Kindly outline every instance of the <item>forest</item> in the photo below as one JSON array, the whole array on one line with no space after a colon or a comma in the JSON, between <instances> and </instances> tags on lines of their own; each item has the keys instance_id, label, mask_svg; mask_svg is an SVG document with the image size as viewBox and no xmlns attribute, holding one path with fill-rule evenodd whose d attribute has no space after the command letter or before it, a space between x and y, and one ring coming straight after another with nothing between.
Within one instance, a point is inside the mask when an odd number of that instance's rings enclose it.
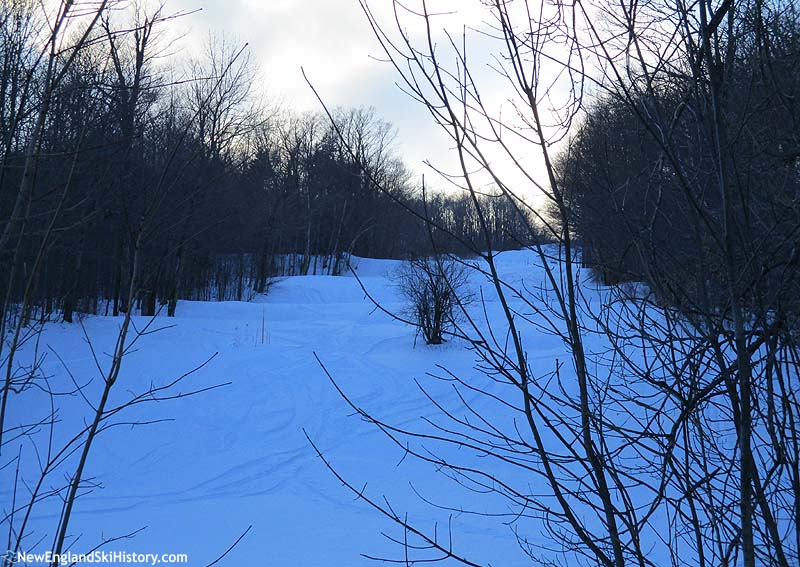
<instances>
[{"instance_id":1,"label":"forest","mask_svg":"<svg viewBox=\"0 0 800 567\"><path fill-rule=\"evenodd\" d=\"M322 112L302 114L270 106L254 91L255 73L247 48L219 38L208 39L205 53L187 60L162 56L169 46L162 29L181 16L161 8L121 16L112 10L99 10L90 18L77 9L64 15L63 29L49 30L37 6L27 2L5 2L2 7L2 81L0 99L3 156L0 166L0 208L3 320L60 318L72 322L74 313L117 314L126 310L126 291L131 281L137 280L137 311L149 316L164 307L172 315L178 298L206 300L242 299L264 291L270 277L291 274L338 274L350 255L393 258L424 254L431 246L422 211L437 220L436 246L445 252L465 250L459 240L477 241L479 228L467 197L440 193L426 196L393 148L394 127L380 119L371 108L337 109L329 117ZM503 247L518 247L526 220L502 199L485 196Z\"/></svg>"},{"instance_id":2,"label":"forest","mask_svg":"<svg viewBox=\"0 0 800 567\"><path fill-rule=\"evenodd\" d=\"M0 476L9 546L15 554L34 537L32 525L49 525L56 555L75 544L74 525L96 527L73 512L85 499L109 515L126 507L99 501L93 466L113 461L104 439L128 430L146 440L126 467L150 466L145 493L179 505L231 497L238 503L203 521L229 522L251 501L316 516L289 535L303 539L287 555L312 553L303 530L328 525L332 548L377 517L387 545L361 558L393 563L516 564L661 567L791 567L800 561L800 17L794 0L593 1L484 0L470 4L479 21L425 0L377 2L352 0L400 88L444 135L458 170L419 175L396 149L397 129L371 107L331 107L318 91L319 111L302 113L264 98L250 48L219 35L190 55L174 49L169 29L186 14L160 4L65 0L47 4L14 0L0 3L0 364ZM194 447L176 463L161 452L167 400L192 427L169 448ZM181 400L208 394L221 398L213 428ZM276 534L300 519L250 510ZM193 482L162 491L161 463ZM321 481L321 473L352 501L344 503ZM90 351L64 358L53 345ZM154 424L153 438L137 431Z\"/></svg>"}]
</instances>

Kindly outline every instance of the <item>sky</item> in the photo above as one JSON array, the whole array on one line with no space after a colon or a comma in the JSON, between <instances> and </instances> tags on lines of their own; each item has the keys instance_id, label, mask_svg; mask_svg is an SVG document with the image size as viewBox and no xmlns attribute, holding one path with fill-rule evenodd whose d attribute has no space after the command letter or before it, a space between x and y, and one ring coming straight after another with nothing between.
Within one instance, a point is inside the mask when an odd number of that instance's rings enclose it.
<instances>
[{"instance_id":1,"label":"sky","mask_svg":"<svg viewBox=\"0 0 800 567\"><path fill-rule=\"evenodd\" d=\"M432 123L426 109L397 89L395 71L389 64L375 60L383 53L357 0L174 0L167 5L174 10L202 10L179 20L187 34L185 41L192 49L202 44L209 33L224 33L227 38L250 46L252 59L259 67L259 89L269 99L297 111L321 111L322 107L303 77L302 69L329 107L374 107L379 117L392 123L397 129L397 152L418 175L425 171L424 160L429 159L438 164L454 164L452 157L448 157L450 145L445 135ZM377 4L388 7L390 3L383 0Z\"/></svg>"},{"instance_id":2,"label":"sky","mask_svg":"<svg viewBox=\"0 0 800 567\"><path fill-rule=\"evenodd\" d=\"M224 35L226 40L249 45L252 59L259 67L257 90L270 101L279 101L283 107L296 111L321 111L322 107L303 77L302 69L328 107L374 107L378 117L393 124L397 128L396 149L419 183L424 173L426 186L439 189L450 187L448 182L423 163L428 160L438 169L451 173L460 173L452 141L432 120L425 107L401 91L397 84L400 78L393 66L385 61L385 55L371 28L358 0L171 0L166 6L173 11L198 11L178 20L184 34L183 44L188 50L201 49L209 34ZM467 30L471 70L481 86L481 93L505 119L515 114L508 103L508 83L489 67L491 41L474 29L486 27L487 11L477 0L430 0L429 5L441 15L436 18L433 33L443 51L446 39L441 30L445 27L456 33ZM392 30L394 25L392 1L374 0L370 4L374 14ZM512 174L510 178L519 194L526 195L534 205L542 203L541 197L528 181ZM529 145L519 147L519 153L533 165L534 176L543 181L540 152ZM413 39L422 39L412 27Z\"/></svg>"}]
</instances>

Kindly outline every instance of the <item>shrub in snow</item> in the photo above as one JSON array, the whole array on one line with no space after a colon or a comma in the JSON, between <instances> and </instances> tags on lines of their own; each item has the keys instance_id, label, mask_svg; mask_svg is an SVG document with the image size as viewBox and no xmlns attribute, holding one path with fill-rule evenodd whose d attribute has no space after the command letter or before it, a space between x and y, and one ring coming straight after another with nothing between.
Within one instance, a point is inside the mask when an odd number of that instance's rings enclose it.
<instances>
[{"instance_id":1,"label":"shrub in snow","mask_svg":"<svg viewBox=\"0 0 800 567\"><path fill-rule=\"evenodd\" d=\"M426 343L430 345L444 343L444 335L454 330L459 308L468 300L467 288L467 268L462 262L447 256L411 259L403 263L398 274L398 286L407 303L407 315L422 334Z\"/></svg>"}]
</instances>

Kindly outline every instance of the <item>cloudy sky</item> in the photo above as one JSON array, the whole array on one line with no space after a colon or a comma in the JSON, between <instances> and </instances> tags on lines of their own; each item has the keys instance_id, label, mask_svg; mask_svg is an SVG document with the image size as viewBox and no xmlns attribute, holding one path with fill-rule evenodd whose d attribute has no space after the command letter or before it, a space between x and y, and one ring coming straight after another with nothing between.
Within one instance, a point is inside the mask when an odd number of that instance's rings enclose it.
<instances>
[{"instance_id":1,"label":"cloudy sky","mask_svg":"<svg viewBox=\"0 0 800 567\"><path fill-rule=\"evenodd\" d=\"M284 107L299 111L322 109L302 75L302 67L328 106L374 107L378 116L394 124L398 131L397 152L420 179L424 172L428 186L443 188L449 185L423 164L426 159L442 170L457 173L458 168L451 141L432 121L425 108L403 93L395 83L399 78L391 65L375 59L384 56L358 0L171 0L166 6L175 11L201 10L177 21L187 35L182 42L191 49L200 49L210 33L225 35L226 39L250 46L252 59L259 67L259 89L271 100L280 100ZM491 40L473 30L485 27L486 11L479 1L431 0L428 5L440 15L435 20L434 35L441 45L447 42L441 32L444 26L457 35L466 28L469 41L471 69L480 85L483 100L491 100L504 119L515 114L507 102L508 84L488 67ZM369 3L375 15L392 30L394 23L391 0L373 0ZM540 203L541 196L519 175L513 183L519 192ZM521 148L525 158L537 170L542 157L528 145Z\"/></svg>"},{"instance_id":2,"label":"cloudy sky","mask_svg":"<svg viewBox=\"0 0 800 567\"><path fill-rule=\"evenodd\" d=\"M270 99L280 99L285 106L298 111L322 109L300 72L302 67L328 105L375 107L378 116L394 124L398 130L398 152L416 172L424 172L423 160L428 159L440 164L453 163L448 158L448 140L431 124L425 109L400 91L395 84L397 78L391 65L374 60L382 51L357 0L175 0L167 5L174 10L203 10L179 21L188 33L185 44L196 46L202 44L208 33L225 34L227 38L250 45L253 59L259 66L260 88ZM386 9L391 4L386 0L374 3ZM390 16L387 9L383 14Z\"/></svg>"}]
</instances>

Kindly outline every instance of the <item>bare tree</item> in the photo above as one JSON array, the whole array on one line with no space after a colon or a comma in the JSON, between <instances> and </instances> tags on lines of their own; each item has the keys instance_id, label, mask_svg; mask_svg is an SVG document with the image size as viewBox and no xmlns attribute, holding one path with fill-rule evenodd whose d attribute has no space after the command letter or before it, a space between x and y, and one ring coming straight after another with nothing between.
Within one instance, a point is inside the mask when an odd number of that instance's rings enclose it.
<instances>
[{"instance_id":1,"label":"bare tree","mask_svg":"<svg viewBox=\"0 0 800 567\"><path fill-rule=\"evenodd\" d=\"M463 306L469 303L467 287L468 281L468 268L462 261L444 256L438 256L431 258L415 258L404 262L398 273L398 287L407 302L407 317L414 322L428 345L443 344L445 335L453 332L457 325L457 318Z\"/></svg>"},{"instance_id":2,"label":"bare tree","mask_svg":"<svg viewBox=\"0 0 800 567\"><path fill-rule=\"evenodd\" d=\"M464 28L439 29L454 21L452 14L436 13L423 0L411 6L394 2L394 22L380 21L365 1L360 5L403 85L449 135L461 168L457 182L471 198L483 241L474 247L503 315L487 332L466 309L464 328L485 376L504 386L503 393L450 374L443 377L458 385L465 416L436 405L448 418L427 430L397 426L378 419L339 390L357 414L375 424L400 448L476 491L501 496L509 512L495 512L513 524L545 531L557 547L537 546L522 529L516 532L520 545L535 561L586 565L789 565L798 561L797 396L796 320L784 297L791 295L796 267L787 236L795 232L781 214L770 218L752 196L749 180L765 175L780 180L773 163L736 157L753 126L749 121L758 107L773 121L782 115L793 116L786 86L768 85L770 104L733 106L739 87L751 93L766 69L778 64L779 20L795 13L790 7L757 3L645 4L484 2L486 23L478 32L498 49L487 64L506 81L510 112L502 112L481 90L484 72ZM666 191L678 191L686 206L673 235L698 234L692 259L700 277L689 281L661 258L671 250L642 230L630 242L640 277L654 286L626 285L601 289L581 276L580 243L575 240L576 200L554 151L583 113L586 86L619 104L642 129L655 160L639 162L651 175L622 178L612 190L644 193L646 229L666 221L676 201ZM556 242L554 246L533 246L543 281L523 286L506 281L496 262L495 239L480 196L486 180L518 211L528 207L518 188L527 187L544 195L550 212L529 209ZM342 479L354 492L420 541L406 546L405 561L453 559L472 565L440 535L408 522L403 513ZM549 372L529 364L526 334L546 331L562 340L569 363L555 359ZM482 395L498 414L478 412L461 392ZM763 57L748 81L740 82L734 69L751 64L754 52ZM478 467L446 447L468 448L482 458ZM620 213L618 229L637 227L637 217ZM622 172L627 153L603 156ZM780 240L751 238L757 227ZM445 509L464 511L464 502L445 504ZM534 151L541 157L536 167L529 160Z\"/></svg>"},{"instance_id":3,"label":"bare tree","mask_svg":"<svg viewBox=\"0 0 800 567\"><path fill-rule=\"evenodd\" d=\"M124 411L143 403L181 398L216 388L219 384L177 392L176 387L209 361L172 380L135 392L121 402L116 395L126 357L143 337L154 332L156 310L144 327L135 327L135 305L145 297L157 266L149 255L176 200L173 192L192 157L185 152L196 114L172 128L165 128L156 151L141 144L147 107L154 97L148 67L153 29L168 19L158 10L149 16L141 13L131 28L116 29L104 14L106 3L92 3L88 12L67 1L49 21L65 26L75 9L84 27L78 27L78 42L61 42L53 30L47 45L51 60L42 80L44 90L31 128L24 132L28 137L21 184L13 202L23 202L24 216L15 207L3 222L4 236L26 244L15 248L5 294L0 351L4 378L0 416L0 470L13 481L12 502L4 503L0 522L11 552L2 559L9 566L18 551L32 544L31 520L39 511L61 507L50 534L54 566L73 540L69 530L80 496L95 485L88 471L99 435L124 423ZM75 227L81 228L81 255L87 222L94 217L94 211L83 213L99 180L87 173L94 173L101 155L105 169L121 154L125 165L121 180L127 182L149 150L155 155L140 184L119 186L101 177L104 186L132 192L149 182L145 191L121 199L127 230L128 257L118 259L127 276L121 303L126 306L108 363L102 362L87 333L86 339L97 368L97 381L88 376L74 376L66 363L57 383L43 371L39 344L47 316L29 317L35 290L56 244ZM87 413L82 425L73 431L59 430L61 403L66 398L84 402ZM47 402L39 415L9 417L8 410L16 401L43 393ZM6 337L7 312L13 298L14 270L21 265L23 295L16 307L22 315L12 325ZM36 187L51 175L58 180L43 211L31 214ZM86 150L87 140L93 134L96 147ZM72 307L64 306L64 316L71 319ZM21 447L15 454L8 451L14 443ZM68 301L76 282L68 283ZM67 159L55 153L52 149L62 149ZM113 68L110 82L103 72ZM99 547L117 539L100 540ZM102 21L102 33L94 28ZM125 38L132 40L130 52Z\"/></svg>"}]
</instances>

